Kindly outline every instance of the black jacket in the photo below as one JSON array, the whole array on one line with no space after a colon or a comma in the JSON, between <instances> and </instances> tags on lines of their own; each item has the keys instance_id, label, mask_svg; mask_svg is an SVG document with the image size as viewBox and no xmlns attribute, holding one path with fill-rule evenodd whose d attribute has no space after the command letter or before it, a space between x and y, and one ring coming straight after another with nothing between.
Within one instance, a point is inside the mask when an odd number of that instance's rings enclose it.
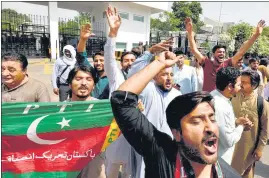
<instances>
[{"instance_id":1,"label":"black jacket","mask_svg":"<svg viewBox=\"0 0 269 178\"><path fill-rule=\"evenodd\" d=\"M145 169L145 178L174 178L174 174L176 162L176 156L178 152L178 147L176 141L166 134L157 130L140 111L136 108L138 99L137 95L129 92L121 91L115 91L112 95L111 100L111 104L113 113L118 124L123 134L127 140L134 148L137 152L143 156L146 168ZM221 167L224 178L237 178L242 177L237 173L223 160L218 160Z\"/></svg>"}]
</instances>

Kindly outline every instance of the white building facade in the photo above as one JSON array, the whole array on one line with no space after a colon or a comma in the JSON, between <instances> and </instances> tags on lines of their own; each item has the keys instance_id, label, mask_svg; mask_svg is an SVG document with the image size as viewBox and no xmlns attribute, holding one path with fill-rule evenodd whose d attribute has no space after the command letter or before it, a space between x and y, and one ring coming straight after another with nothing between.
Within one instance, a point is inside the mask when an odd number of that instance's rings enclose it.
<instances>
[{"instance_id":1,"label":"white building facade","mask_svg":"<svg viewBox=\"0 0 269 178\"><path fill-rule=\"evenodd\" d=\"M138 45L139 42L143 42L144 44L149 43L150 33L150 16L153 14L169 10L169 2L95 2L69 2L71 1L65 2L60 1L58 2L30 1L28 2L23 2L26 6L31 4L47 6L48 12L50 38L51 50L51 58L55 60L57 56L56 53L59 54L59 40L58 21L60 16L64 16L64 14L59 14L58 9L67 9L80 12L90 12L93 30L97 29L96 24L101 25L102 23L105 36L108 34L108 30L107 20L104 12L108 6L114 6L117 8L122 19L122 24L119 31L116 43L116 47L118 51L129 50Z\"/></svg>"}]
</instances>

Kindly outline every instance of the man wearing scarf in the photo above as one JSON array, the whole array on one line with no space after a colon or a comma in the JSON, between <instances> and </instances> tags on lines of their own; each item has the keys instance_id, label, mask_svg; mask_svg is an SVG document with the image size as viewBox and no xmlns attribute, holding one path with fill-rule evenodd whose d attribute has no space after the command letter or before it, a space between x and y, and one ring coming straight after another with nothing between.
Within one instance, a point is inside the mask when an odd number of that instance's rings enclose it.
<instances>
[{"instance_id":1,"label":"man wearing scarf","mask_svg":"<svg viewBox=\"0 0 269 178\"><path fill-rule=\"evenodd\" d=\"M67 80L69 73L74 67L77 61L76 58L76 52L73 46L69 45L65 45L63 49L63 57L57 59L54 65L52 76L52 78L53 92L57 95L59 95L59 100L62 101L68 100L67 99L70 93L70 89Z\"/></svg>"}]
</instances>

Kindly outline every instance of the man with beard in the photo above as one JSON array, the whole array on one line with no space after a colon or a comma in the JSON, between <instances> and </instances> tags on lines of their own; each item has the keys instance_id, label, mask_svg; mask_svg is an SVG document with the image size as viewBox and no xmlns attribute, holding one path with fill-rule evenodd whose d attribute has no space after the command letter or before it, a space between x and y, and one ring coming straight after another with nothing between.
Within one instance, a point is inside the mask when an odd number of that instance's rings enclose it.
<instances>
[{"instance_id":1,"label":"man with beard","mask_svg":"<svg viewBox=\"0 0 269 178\"><path fill-rule=\"evenodd\" d=\"M183 54L180 53L180 51L176 51L175 53L179 59L177 63L176 63L174 80L175 84L178 84L178 86L183 95L184 94L185 94L197 91L198 89L198 82L196 72L194 68L195 67L189 66L184 64L184 60L188 59L187 58L187 56Z\"/></svg>"},{"instance_id":2,"label":"man with beard","mask_svg":"<svg viewBox=\"0 0 269 178\"><path fill-rule=\"evenodd\" d=\"M172 137L173 136L169 127L166 120L165 111L168 105L173 99L182 93L173 87L174 84L173 79L174 75L172 67L167 67L154 76L152 81L150 81L144 89L139 96L145 108L143 112L146 116L149 121L160 131L166 133ZM144 68L149 64L153 56L153 54L158 53L163 51L167 51L167 47L171 47L172 39L168 39L168 40L155 45L150 48L139 58L134 62L129 72L128 77L130 77ZM135 173L136 178L145 178L145 165L142 157L136 152L137 167ZM166 53L167 57L172 57L175 55L171 52Z\"/></svg>"},{"instance_id":3,"label":"man with beard","mask_svg":"<svg viewBox=\"0 0 269 178\"><path fill-rule=\"evenodd\" d=\"M221 45L217 45L212 48L213 55L211 59L201 54L198 49L194 39L193 27L191 18L186 18L185 22L185 26L188 33L188 37L190 45L190 49L193 54L197 59L199 63L203 66L204 70L204 78L203 91L207 91L210 92L216 88L215 84L216 80L216 72L221 68L229 66L236 66L238 61L239 61L248 50L251 47L262 32L265 25L265 21L264 20L260 20L256 28L256 32L252 35L250 39L243 43L239 50L233 57L226 60L225 57L226 47Z\"/></svg>"},{"instance_id":4,"label":"man with beard","mask_svg":"<svg viewBox=\"0 0 269 178\"><path fill-rule=\"evenodd\" d=\"M103 92L105 88L108 84L108 80L104 67L104 52L102 51L94 54L93 61L94 68L96 71L98 75L99 80L95 87L93 91L92 96L98 99Z\"/></svg>"},{"instance_id":5,"label":"man with beard","mask_svg":"<svg viewBox=\"0 0 269 178\"><path fill-rule=\"evenodd\" d=\"M52 74L52 80L53 92L57 95L59 95L59 100L62 101L68 100L67 99L70 93L70 88L69 88L67 80L69 72L72 70L77 62L76 59L76 52L73 46L69 45L65 45L63 49L63 57L57 59L54 65L53 71Z\"/></svg>"},{"instance_id":6,"label":"man with beard","mask_svg":"<svg viewBox=\"0 0 269 178\"><path fill-rule=\"evenodd\" d=\"M70 101L86 101L97 100L97 99L91 96L91 91L92 92L98 80L96 72L94 68L90 66L75 66L70 72L68 78L69 87L71 88L72 94ZM105 172L105 158L104 153L102 153L97 156L86 166L84 168L80 173L78 177L81 178L89 178L87 177L94 178L104 178L106 177Z\"/></svg>"},{"instance_id":7,"label":"man with beard","mask_svg":"<svg viewBox=\"0 0 269 178\"><path fill-rule=\"evenodd\" d=\"M241 74L239 70L235 68L231 67L222 68L217 72L216 81L216 85L217 89L213 90L210 94L214 97L215 118L219 127L219 143L218 156L222 158L230 165L232 160L233 153L235 145L240 139L243 131L246 126L252 126L252 124L248 119L244 117L239 117L237 120L235 117L231 101L229 100L233 97L240 91L241 87Z\"/></svg>"},{"instance_id":8,"label":"man with beard","mask_svg":"<svg viewBox=\"0 0 269 178\"><path fill-rule=\"evenodd\" d=\"M138 96L153 78L162 70L175 64L178 60L175 55L166 55L170 52L164 52L160 54L159 58L128 79L120 86L118 90L113 93L111 99L112 110L116 120L122 132L130 144L134 147L137 152L143 156L146 165L145 174L145 178L167 178L194 177L198 178L213 177L235 178L240 177L227 163L222 160L217 161L218 135L218 127L214 118L214 109L211 95L205 92L196 92L178 96L169 104L166 110L167 121L169 126L173 133L174 139L165 133L158 131L136 107Z\"/></svg>"},{"instance_id":9,"label":"man with beard","mask_svg":"<svg viewBox=\"0 0 269 178\"><path fill-rule=\"evenodd\" d=\"M241 77L241 92L239 93L232 99L232 103L235 115L238 118L247 115L250 121L254 124L253 127L249 128L250 130L246 132L243 132L241 138L235 147L231 165L243 178L253 178L254 176L255 162L261 158L263 150L267 143L268 136L269 116L269 105L262 97L255 94L254 91L258 86L260 81L260 77L257 72L249 69L250 70L243 71Z\"/></svg>"},{"instance_id":10,"label":"man with beard","mask_svg":"<svg viewBox=\"0 0 269 178\"><path fill-rule=\"evenodd\" d=\"M96 71L98 75L99 80L94 89L92 93L92 96L99 99L109 99L106 97L103 96L108 94L103 93L109 91L108 84L108 80L104 67L104 52L102 51L95 53L93 57L93 66ZM86 50L86 46L87 40L91 37L95 35L95 34L92 33L91 28L91 24L84 24L86 25L82 25L80 31L80 37L79 42L77 46L77 51L81 57L85 59L80 61L83 63L91 66L90 62L89 64Z\"/></svg>"}]
</instances>

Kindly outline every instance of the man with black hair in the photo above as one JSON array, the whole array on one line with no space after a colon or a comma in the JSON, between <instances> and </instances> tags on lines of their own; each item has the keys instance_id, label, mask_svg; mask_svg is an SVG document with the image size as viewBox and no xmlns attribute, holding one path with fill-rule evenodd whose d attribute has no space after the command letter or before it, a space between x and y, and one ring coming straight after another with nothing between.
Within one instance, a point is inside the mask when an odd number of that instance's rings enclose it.
<instances>
[{"instance_id":1,"label":"man with black hair","mask_svg":"<svg viewBox=\"0 0 269 178\"><path fill-rule=\"evenodd\" d=\"M91 96L91 94L95 86L98 82L98 79L96 71L93 67L89 66L75 66L70 72L68 78L68 82L70 89L71 87L72 95L70 101L85 101L98 100L98 99ZM86 166L84 168L80 173L78 177L79 178L89 178L87 177L94 178L104 178L106 177L105 172L105 157L104 153L101 153L97 156Z\"/></svg>"},{"instance_id":2,"label":"man with black hair","mask_svg":"<svg viewBox=\"0 0 269 178\"><path fill-rule=\"evenodd\" d=\"M93 64L94 68L96 71L98 75L99 79L98 83L96 85L95 89L93 91L92 95L97 98L100 98L100 94L101 96L104 90L108 84L108 79L105 71L104 64L104 52L102 51L99 52L94 54L93 59ZM107 97L106 99L108 99Z\"/></svg>"},{"instance_id":3,"label":"man with black hair","mask_svg":"<svg viewBox=\"0 0 269 178\"><path fill-rule=\"evenodd\" d=\"M70 101L79 101L96 100L96 98L95 98L90 95L91 93L95 87L96 83L98 83L98 79L97 74L94 68L90 66L76 66L70 71L67 81L68 79L68 84L71 90L72 94Z\"/></svg>"},{"instance_id":4,"label":"man with black hair","mask_svg":"<svg viewBox=\"0 0 269 178\"><path fill-rule=\"evenodd\" d=\"M2 65L1 63L2 85L2 102L50 102L50 96L48 91L45 85L41 82L28 76L27 72L28 60L24 55L16 53L6 53L1 56Z\"/></svg>"},{"instance_id":5,"label":"man with black hair","mask_svg":"<svg viewBox=\"0 0 269 178\"><path fill-rule=\"evenodd\" d=\"M229 164L231 164L234 148L236 143L240 140L242 132L247 125L251 126L253 124L244 116L236 119L230 99L236 95L240 91L241 87L241 74L239 70L235 68L231 67L222 68L217 72L216 81L216 85L217 89L213 90L210 94L213 96L214 100L215 114L215 118L219 127L219 143L218 156L222 158Z\"/></svg>"},{"instance_id":6,"label":"man with black hair","mask_svg":"<svg viewBox=\"0 0 269 178\"><path fill-rule=\"evenodd\" d=\"M250 69L257 72L259 74L260 78L259 86L257 88L254 92L259 95L262 96L263 96L264 84L262 73L258 70L258 68L260 61L258 58L250 58L249 61L249 67L248 67L244 70L248 70Z\"/></svg>"},{"instance_id":7,"label":"man with black hair","mask_svg":"<svg viewBox=\"0 0 269 178\"><path fill-rule=\"evenodd\" d=\"M187 56L178 51L176 51L177 58L179 59L175 66L174 67L174 83L178 85L179 89L183 95L184 94L185 94L197 91L198 89L198 82L196 72L194 67L190 66L184 64L184 62L187 58Z\"/></svg>"},{"instance_id":8,"label":"man with black hair","mask_svg":"<svg viewBox=\"0 0 269 178\"><path fill-rule=\"evenodd\" d=\"M168 135L156 129L148 120L136 107L138 96L153 78L162 70L175 64L178 60L175 55L166 55L170 52L162 52L159 57L140 71L125 81L112 95L111 100L112 110L116 120L123 134L130 144L134 147L137 152L143 156L145 163L145 178L158 178L203 177L212 177L235 178L240 177L231 167L221 159L217 162L218 136L218 127L214 118L214 109L211 95L205 92L196 92L178 96L169 104L166 110L167 123L172 131L174 140Z\"/></svg>"},{"instance_id":9,"label":"man with black hair","mask_svg":"<svg viewBox=\"0 0 269 178\"><path fill-rule=\"evenodd\" d=\"M96 71L98 75L99 80L94 89L92 92L92 96L99 99L109 99L105 96L109 95L106 93L109 92L108 84L108 80L104 67L104 53L103 51L99 51L93 55L93 66ZM88 61L87 57L86 46L87 40L91 37L95 35L95 34L92 33L91 28L91 24L84 24L86 25L82 25L80 31L80 38L77 47L77 51L79 54L81 56L85 59L80 61L84 62L83 63L91 66L91 65Z\"/></svg>"},{"instance_id":10,"label":"man with black hair","mask_svg":"<svg viewBox=\"0 0 269 178\"><path fill-rule=\"evenodd\" d=\"M261 158L263 149L267 143L268 136L269 116L269 105L262 97L255 94L254 90L259 86L260 78L259 74L255 71L248 69L250 70L243 71L241 77L241 91L232 99L232 103L235 115L236 118L243 117L247 115L247 118L253 123L253 127L249 128L248 127L249 131L243 132L241 138L236 145L234 151L232 162L232 167L244 178L253 178L254 174L255 162Z\"/></svg>"},{"instance_id":11,"label":"man with black hair","mask_svg":"<svg viewBox=\"0 0 269 178\"><path fill-rule=\"evenodd\" d=\"M121 70L125 80L127 79L127 76L132 64L136 59L137 55L136 57L135 53L127 51L128 52L124 52L122 55L120 60L122 69Z\"/></svg>"},{"instance_id":12,"label":"man with black hair","mask_svg":"<svg viewBox=\"0 0 269 178\"><path fill-rule=\"evenodd\" d=\"M216 80L216 72L221 68L229 66L236 66L238 61L239 61L248 50L251 47L262 32L265 25L265 21L264 20L260 20L256 28L256 32L252 35L250 39L243 43L239 50L233 57L226 60L225 57L226 50L226 46L221 45L217 45L213 47L212 51L213 55L211 59L201 54L201 53L198 49L194 39L194 35L192 22L191 18L186 18L185 22L185 26L188 33L188 37L190 45L190 49L193 54L197 59L199 63L203 66L204 70L204 78L203 91L207 91L210 92L216 88L215 84Z\"/></svg>"}]
</instances>

